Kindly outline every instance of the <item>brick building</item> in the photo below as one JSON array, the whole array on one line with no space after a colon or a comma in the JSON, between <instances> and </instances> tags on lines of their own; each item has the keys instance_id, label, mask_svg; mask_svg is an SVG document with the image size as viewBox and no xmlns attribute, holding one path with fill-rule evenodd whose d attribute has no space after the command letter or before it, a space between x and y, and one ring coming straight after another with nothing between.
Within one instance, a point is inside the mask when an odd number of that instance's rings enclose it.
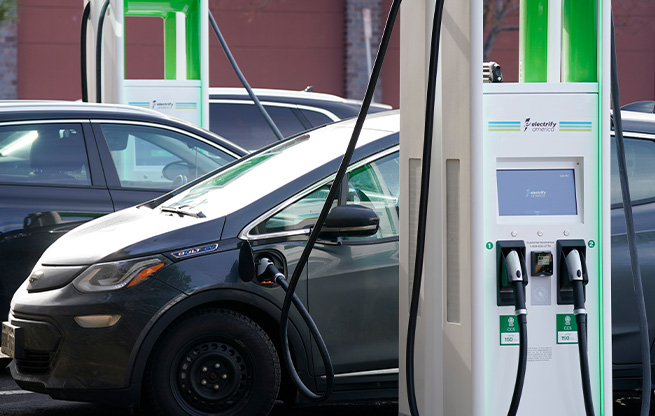
<instances>
[{"instance_id":1,"label":"brick building","mask_svg":"<svg viewBox=\"0 0 655 416\"><path fill-rule=\"evenodd\" d=\"M371 50L374 60L384 21L393 0L209 0L209 5L241 68L252 86L301 90L310 85L317 91L362 99L368 78L365 52L362 7L371 8L373 32ZM0 98L41 99L79 99L81 95L79 42L83 0L18 0L17 20L0 24ZM617 26L617 43L622 103L655 99L655 2L640 0L626 0L614 3ZM126 27L126 74L128 78L160 78L163 73L162 23L150 18L129 18ZM397 106L399 99L399 31L396 27L375 100ZM506 81L516 81L518 69L518 31L502 31L496 40L490 59L501 63ZM210 31L210 86L240 86L239 81L233 73L215 37ZM510 26L516 23L517 18L516 12L505 19Z\"/></svg>"}]
</instances>

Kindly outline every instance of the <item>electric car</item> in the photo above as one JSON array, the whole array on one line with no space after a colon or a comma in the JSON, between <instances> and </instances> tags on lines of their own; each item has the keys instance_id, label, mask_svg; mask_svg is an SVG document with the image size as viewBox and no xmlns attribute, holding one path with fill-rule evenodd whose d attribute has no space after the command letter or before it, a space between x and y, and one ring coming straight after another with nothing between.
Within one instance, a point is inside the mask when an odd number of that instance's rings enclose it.
<instances>
[{"instance_id":1,"label":"electric car","mask_svg":"<svg viewBox=\"0 0 655 416\"><path fill-rule=\"evenodd\" d=\"M288 277L293 272L315 222L353 130L355 120L333 124L268 146L152 201L99 218L70 231L50 246L12 299L10 319L3 324L2 349L14 359L10 365L11 374L21 388L48 394L54 398L148 407L157 414L266 415L277 398L292 404L298 396L282 362L279 321L284 292L280 285L241 274L240 252L248 241L256 261L271 261ZM308 308L328 347L336 375L333 399L392 399L397 397L398 363L398 280L399 112L371 114L365 124L346 177L333 204L341 216L327 216L331 228L321 235L303 271L296 294ZM291 310L289 336L292 358L303 382L317 392L325 387L325 367L298 311Z\"/></svg>"},{"instance_id":2,"label":"electric car","mask_svg":"<svg viewBox=\"0 0 655 416\"><path fill-rule=\"evenodd\" d=\"M357 116L361 107L361 101L341 98L335 95L305 91L297 91L273 89L252 89L284 137L288 137L302 131L345 119ZM210 129L220 135L249 150L256 150L277 140L275 135L244 88L215 88L209 88L210 116ZM376 103L370 105L369 114L389 110L392 106Z\"/></svg>"},{"instance_id":3,"label":"electric car","mask_svg":"<svg viewBox=\"0 0 655 416\"><path fill-rule=\"evenodd\" d=\"M641 388L641 360L639 340L640 331L638 322L637 301L634 293L623 206L615 143L615 138L612 138L611 169L611 196L612 208L611 212L612 248L612 309L614 390L631 390ZM655 113L622 111L622 115L628 180L630 189L639 256L649 324L650 343L652 347L655 333L655 303L652 296L655 291L655 280L652 276L655 272L655 184ZM655 358L651 348L651 363Z\"/></svg>"},{"instance_id":4,"label":"electric car","mask_svg":"<svg viewBox=\"0 0 655 416\"><path fill-rule=\"evenodd\" d=\"M7 317L11 297L30 272L46 248L67 231L86 221L154 198L246 154L245 150L214 134L168 117L154 111L125 106L61 102L42 102L14 101L0 103L0 316Z\"/></svg>"}]
</instances>

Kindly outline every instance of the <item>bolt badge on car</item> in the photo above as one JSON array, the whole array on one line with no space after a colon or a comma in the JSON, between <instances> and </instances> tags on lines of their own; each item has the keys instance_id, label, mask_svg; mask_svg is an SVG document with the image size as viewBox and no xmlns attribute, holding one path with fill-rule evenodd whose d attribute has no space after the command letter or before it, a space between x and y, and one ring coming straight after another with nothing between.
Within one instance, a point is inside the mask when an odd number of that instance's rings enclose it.
<instances>
[{"instance_id":1,"label":"bolt badge on car","mask_svg":"<svg viewBox=\"0 0 655 416\"><path fill-rule=\"evenodd\" d=\"M218 248L218 243L213 244L204 246L200 246L184 249L170 254L176 258L182 258L206 253L214 251Z\"/></svg>"}]
</instances>

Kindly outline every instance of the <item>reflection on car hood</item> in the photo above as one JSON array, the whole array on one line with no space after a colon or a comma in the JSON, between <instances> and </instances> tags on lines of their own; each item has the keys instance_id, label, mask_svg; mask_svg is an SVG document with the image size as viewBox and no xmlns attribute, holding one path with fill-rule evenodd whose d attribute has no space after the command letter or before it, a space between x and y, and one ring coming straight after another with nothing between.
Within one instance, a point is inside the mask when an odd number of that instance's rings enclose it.
<instances>
[{"instance_id":1,"label":"reflection on car hood","mask_svg":"<svg viewBox=\"0 0 655 416\"><path fill-rule=\"evenodd\" d=\"M224 218L210 220L161 212L145 207L133 207L103 217L85 224L64 235L46 250L39 262L44 265L86 265L104 261L110 261L169 251L197 244L219 240L224 222Z\"/></svg>"}]
</instances>

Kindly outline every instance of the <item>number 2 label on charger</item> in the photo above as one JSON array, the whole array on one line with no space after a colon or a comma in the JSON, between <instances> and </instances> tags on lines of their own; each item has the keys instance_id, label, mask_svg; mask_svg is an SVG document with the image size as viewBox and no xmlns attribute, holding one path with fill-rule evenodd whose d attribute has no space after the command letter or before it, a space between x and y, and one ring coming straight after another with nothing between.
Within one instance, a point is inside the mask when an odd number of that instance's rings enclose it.
<instances>
[{"instance_id":1,"label":"number 2 label on charger","mask_svg":"<svg viewBox=\"0 0 655 416\"><path fill-rule=\"evenodd\" d=\"M577 323L575 319L575 315L571 314L557 314L556 318L557 334L557 344L578 344Z\"/></svg>"}]
</instances>

